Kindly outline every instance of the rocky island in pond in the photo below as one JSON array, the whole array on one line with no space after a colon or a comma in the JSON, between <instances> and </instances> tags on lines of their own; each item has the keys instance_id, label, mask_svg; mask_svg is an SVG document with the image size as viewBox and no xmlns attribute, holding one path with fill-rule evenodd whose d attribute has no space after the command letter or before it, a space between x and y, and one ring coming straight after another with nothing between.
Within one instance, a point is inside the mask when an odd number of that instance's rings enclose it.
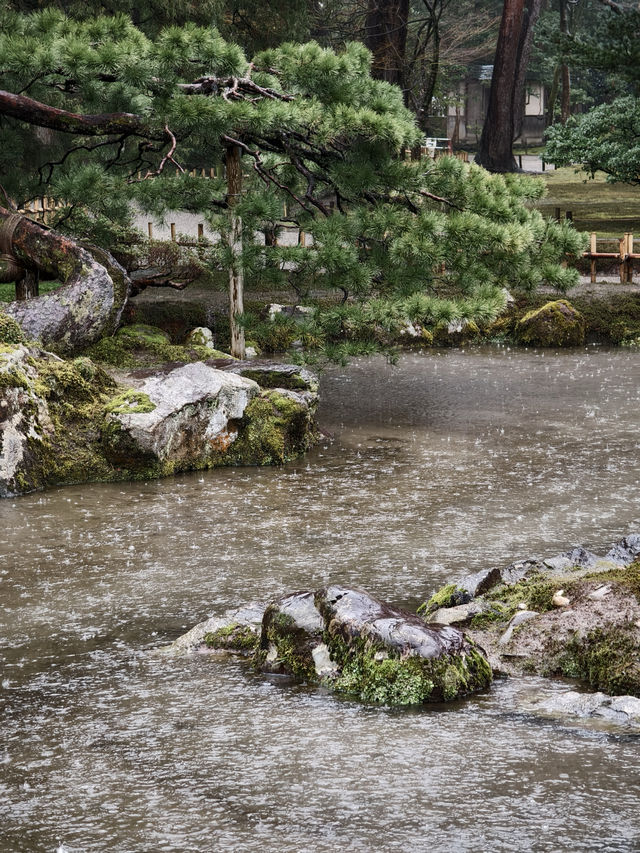
<instances>
[{"instance_id":1,"label":"rocky island in pond","mask_svg":"<svg viewBox=\"0 0 640 853\"><path fill-rule=\"evenodd\" d=\"M123 358L124 369L97 362L86 355L65 359L26 340L19 326L6 316L0 337L0 391L0 497L13 496L56 485L90 481L145 479L230 464L279 464L306 451L316 440L317 381L314 375L300 367L269 362L240 362L203 345L172 346L160 330L124 326L113 338L103 338L95 355L103 357L107 344ZM131 371L126 356L132 354L132 364L144 364L145 356L156 365Z\"/></svg>"},{"instance_id":2,"label":"rocky island in pond","mask_svg":"<svg viewBox=\"0 0 640 853\"><path fill-rule=\"evenodd\" d=\"M616 722L640 721L640 667L640 535L634 533L613 546L603 558L580 547L546 560L531 559L476 573L440 589L414 615L377 600L363 590L334 585L321 590L292 593L265 606L255 603L201 623L164 650L172 652L223 650L247 654L261 672L288 676L309 684L321 685L363 701L394 706L451 701L490 687L493 676L558 675L576 679L603 691L587 701L579 691L556 706L535 707L538 715L591 716Z\"/></svg>"}]
</instances>

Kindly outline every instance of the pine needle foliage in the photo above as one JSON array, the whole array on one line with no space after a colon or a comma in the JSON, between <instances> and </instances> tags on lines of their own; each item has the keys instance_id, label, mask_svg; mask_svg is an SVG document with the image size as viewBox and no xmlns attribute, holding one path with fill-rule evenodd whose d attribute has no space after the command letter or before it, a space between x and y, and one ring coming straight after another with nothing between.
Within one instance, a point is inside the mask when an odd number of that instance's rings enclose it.
<instances>
[{"instance_id":1,"label":"pine needle foliage","mask_svg":"<svg viewBox=\"0 0 640 853\"><path fill-rule=\"evenodd\" d=\"M123 15L75 20L48 8L32 15L0 14L0 89L18 96L20 109L0 105L0 182L6 197L20 206L44 194L65 203L54 226L109 246L131 225L134 206L156 218L178 208L198 213L224 236L228 232L230 207L225 178L209 178L211 166L220 167L229 146L241 149L245 187L235 209L244 220L242 262L250 277L264 286L293 287L302 297L331 292L346 304L317 310L301 337L335 347L341 335L351 350L386 344L401 322L439 323L458 319L490 321L504 307L504 288L529 290L543 282L564 290L576 282L576 274L562 266L566 256L581 253L584 239L567 225L545 220L530 204L543 194L543 182L510 175L495 175L451 157L413 163L403 153L420 141L420 133L397 88L370 76L371 54L359 43L347 44L340 54L314 43L288 43L259 53L250 60L214 28L187 23L164 28L152 39ZM305 246L281 246L258 238L259 232L279 233L287 203L287 218L309 235ZM223 243L211 253L211 263L231 264ZM23 99L33 99L40 107L28 110ZM53 121L52 109L65 111ZM81 129L72 123L85 116Z\"/></svg>"}]
</instances>

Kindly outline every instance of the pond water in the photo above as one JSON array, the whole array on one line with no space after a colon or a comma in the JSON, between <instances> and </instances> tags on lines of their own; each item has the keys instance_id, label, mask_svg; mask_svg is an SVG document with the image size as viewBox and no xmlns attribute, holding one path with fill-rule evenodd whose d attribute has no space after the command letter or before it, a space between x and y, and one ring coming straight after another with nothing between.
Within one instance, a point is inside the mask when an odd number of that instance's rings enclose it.
<instances>
[{"instance_id":1,"label":"pond water","mask_svg":"<svg viewBox=\"0 0 640 853\"><path fill-rule=\"evenodd\" d=\"M322 380L321 424L332 436L301 461L276 469L224 469L154 482L75 486L0 503L0 662L0 851L478 851L640 851L640 739L541 722L523 711L529 698L574 687L563 681L498 681L488 693L450 706L391 711L254 673L245 661L225 656L159 657L153 651L206 617L229 607L335 581L359 585L394 603L415 607L438 586L473 569L560 551L579 543L598 551L640 526L637 484L640 477L640 353L594 348L561 353L489 349L405 355L395 368L377 358L330 371Z\"/></svg>"}]
</instances>

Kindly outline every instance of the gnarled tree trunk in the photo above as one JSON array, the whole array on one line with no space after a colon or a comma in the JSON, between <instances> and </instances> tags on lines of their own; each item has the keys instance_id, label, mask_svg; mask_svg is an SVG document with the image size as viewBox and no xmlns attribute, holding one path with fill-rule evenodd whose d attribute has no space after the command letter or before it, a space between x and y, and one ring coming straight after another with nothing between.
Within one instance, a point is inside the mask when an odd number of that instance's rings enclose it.
<instances>
[{"instance_id":1,"label":"gnarled tree trunk","mask_svg":"<svg viewBox=\"0 0 640 853\"><path fill-rule=\"evenodd\" d=\"M18 266L33 271L39 271L59 279L64 284L51 293L24 301L13 302L3 307L3 312L16 320L29 338L37 340L44 346L66 354L71 354L95 342L102 336L113 333L117 328L130 291L130 280L125 270L105 251L96 247L84 248L74 241L42 226L26 217L0 207L0 252L14 259Z\"/></svg>"}]
</instances>

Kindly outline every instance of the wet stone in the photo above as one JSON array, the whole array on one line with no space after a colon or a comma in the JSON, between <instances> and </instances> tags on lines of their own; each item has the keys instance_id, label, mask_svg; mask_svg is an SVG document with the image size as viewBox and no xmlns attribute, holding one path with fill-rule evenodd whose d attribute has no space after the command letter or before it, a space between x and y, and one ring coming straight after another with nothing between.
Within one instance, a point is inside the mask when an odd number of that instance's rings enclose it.
<instances>
[{"instance_id":1,"label":"wet stone","mask_svg":"<svg viewBox=\"0 0 640 853\"><path fill-rule=\"evenodd\" d=\"M259 648L256 657L258 667L264 672L286 674L311 683L321 684L365 701L396 705L421 703L427 701L449 701L488 686L491 681L491 669L482 651L457 628L441 625L427 625L418 617L377 600L364 591L340 586L331 586L317 591L296 593L273 602L265 611Z\"/></svg>"},{"instance_id":2,"label":"wet stone","mask_svg":"<svg viewBox=\"0 0 640 853\"><path fill-rule=\"evenodd\" d=\"M614 545L606 555L605 559L610 560L620 565L626 566L631 564L637 558L640 553L640 534L632 534L624 538Z\"/></svg>"},{"instance_id":3,"label":"wet stone","mask_svg":"<svg viewBox=\"0 0 640 853\"><path fill-rule=\"evenodd\" d=\"M215 648L221 648L234 651L248 651L249 639L253 637L252 649L258 642L264 610L264 603L253 602L242 607L233 608L218 616L213 616L195 626L172 643L160 650L164 654L179 654L195 652Z\"/></svg>"},{"instance_id":4,"label":"wet stone","mask_svg":"<svg viewBox=\"0 0 640 853\"><path fill-rule=\"evenodd\" d=\"M474 597L483 594L491 589L502 581L502 576L500 568L494 567L495 568L481 570L473 574L464 577L457 585L468 592L470 596Z\"/></svg>"}]
</instances>

